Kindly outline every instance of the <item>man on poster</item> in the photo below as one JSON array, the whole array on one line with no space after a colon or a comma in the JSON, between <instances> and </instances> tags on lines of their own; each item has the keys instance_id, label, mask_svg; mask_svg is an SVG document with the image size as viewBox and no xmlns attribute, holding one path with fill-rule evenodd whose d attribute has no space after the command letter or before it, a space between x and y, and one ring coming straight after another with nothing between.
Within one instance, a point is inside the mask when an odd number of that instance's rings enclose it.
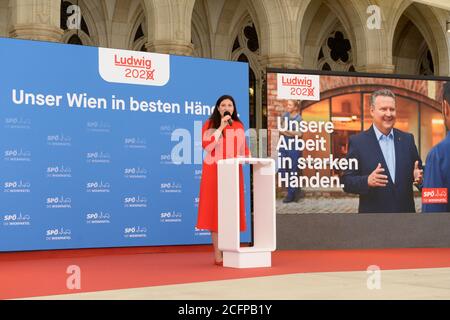
<instances>
[{"instance_id":1,"label":"man on poster","mask_svg":"<svg viewBox=\"0 0 450 320\"><path fill-rule=\"evenodd\" d=\"M373 124L369 129L358 134L350 137L347 159L357 159L359 165L357 170L346 170L342 177L345 192L359 194L359 213L374 213L415 212L415 207L413 193L413 183L417 186L422 185L423 173L421 169L421 161L415 144L413 135L394 128L396 117L396 98L393 92L384 88L372 93L370 100L370 113L373 119Z\"/></svg>"}]
</instances>

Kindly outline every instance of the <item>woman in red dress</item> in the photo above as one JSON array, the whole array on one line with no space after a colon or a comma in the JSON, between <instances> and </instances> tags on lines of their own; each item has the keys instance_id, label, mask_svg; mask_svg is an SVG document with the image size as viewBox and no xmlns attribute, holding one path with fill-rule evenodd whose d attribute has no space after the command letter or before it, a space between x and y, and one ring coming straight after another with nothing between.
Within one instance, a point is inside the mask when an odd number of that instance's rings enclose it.
<instances>
[{"instance_id":1,"label":"woman in red dress","mask_svg":"<svg viewBox=\"0 0 450 320\"><path fill-rule=\"evenodd\" d=\"M218 247L218 190L217 161L223 159L251 156L245 140L244 126L238 117L234 98L228 95L224 95L217 100L213 113L203 126L202 131L202 146L206 153L203 163L200 187L199 204L197 226L198 229L206 229L211 231L212 241L214 249L215 259L215 265L222 265L222 253ZM245 219L244 187L243 180L242 166L240 167L240 230L244 232L246 228Z\"/></svg>"}]
</instances>

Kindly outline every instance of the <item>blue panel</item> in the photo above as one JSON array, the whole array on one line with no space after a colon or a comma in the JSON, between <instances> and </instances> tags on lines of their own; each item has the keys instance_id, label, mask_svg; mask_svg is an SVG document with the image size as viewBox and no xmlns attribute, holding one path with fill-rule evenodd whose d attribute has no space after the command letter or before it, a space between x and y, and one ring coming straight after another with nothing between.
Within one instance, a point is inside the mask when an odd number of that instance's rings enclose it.
<instances>
[{"instance_id":1,"label":"blue panel","mask_svg":"<svg viewBox=\"0 0 450 320\"><path fill-rule=\"evenodd\" d=\"M190 244L210 243L210 233L195 229L202 156L201 142L201 125L209 116L205 113L186 112L186 105L205 105L213 107L217 98L223 94L234 95L243 124L248 129L248 65L243 63L175 56L170 56L170 79L164 86L155 86L107 82L99 74L99 48L0 38L0 153L0 251ZM180 105L171 112L130 111L130 98L136 101L153 101ZM27 93L61 96L60 106L36 105L20 103L20 90ZM67 94L106 99L105 108L85 108L69 107ZM178 165L171 161L172 149L183 141L190 150L190 163ZM122 99L125 103L124 109L112 110L113 99ZM175 129L184 134L184 141L172 140L171 136ZM247 221L250 226L250 193L246 192ZM241 235L241 241L250 241L250 230ZM245 181L249 184L249 168L245 168Z\"/></svg>"}]
</instances>

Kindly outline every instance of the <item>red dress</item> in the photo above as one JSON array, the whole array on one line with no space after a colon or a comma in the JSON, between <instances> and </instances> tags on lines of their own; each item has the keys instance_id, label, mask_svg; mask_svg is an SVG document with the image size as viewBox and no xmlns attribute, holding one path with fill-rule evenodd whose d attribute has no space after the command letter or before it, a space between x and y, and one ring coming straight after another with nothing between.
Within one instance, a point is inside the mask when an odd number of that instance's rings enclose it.
<instances>
[{"instance_id":1,"label":"red dress","mask_svg":"<svg viewBox=\"0 0 450 320\"><path fill-rule=\"evenodd\" d=\"M200 186L199 202L197 226L198 229L206 229L214 232L218 232L218 190L217 161L221 159L243 157L249 155L249 150L246 143L245 138L244 128L241 122L233 121L232 125L225 128L222 132L222 134L217 142L213 134L208 137L206 133L209 129L211 134L217 129L209 128L210 120L207 120L202 129L202 147L206 150L206 154L202 168L202 176ZM239 186L240 198L240 231L246 230L245 215L244 188L242 166L239 169L240 182ZM228 141L227 136L234 137L232 140L233 146L227 146Z\"/></svg>"}]
</instances>

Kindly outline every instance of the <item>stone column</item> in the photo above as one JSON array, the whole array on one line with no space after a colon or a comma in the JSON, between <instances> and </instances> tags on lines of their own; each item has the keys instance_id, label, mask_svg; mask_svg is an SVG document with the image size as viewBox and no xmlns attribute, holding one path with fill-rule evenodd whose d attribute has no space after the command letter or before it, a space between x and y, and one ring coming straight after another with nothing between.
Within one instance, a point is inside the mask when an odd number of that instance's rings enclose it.
<instances>
[{"instance_id":1,"label":"stone column","mask_svg":"<svg viewBox=\"0 0 450 320\"><path fill-rule=\"evenodd\" d=\"M191 21L195 0L174 0L170 1L164 0L144 0L148 18L148 41L146 45L147 50L153 52L191 56L194 50L193 44L191 42Z\"/></svg>"},{"instance_id":2,"label":"stone column","mask_svg":"<svg viewBox=\"0 0 450 320\"><path fill-rule=\"evenodd\" d=\"M274 68L284 68L297 69L302 67L303 59L300 50L300 29L298 26L299 17L303 14L309 4L310 0L287 0L283 1L265 0L252 0L249 2L250 10L258 16L261 48L261 65Z\"/></svg>"},{"instance_id":3,"label":"stone column","mask_svg":"<svg viewBox=\"0 0 450 320\"><path fill-rule=\"evenodd\" d=\"M63 32L60 28L60 0L10 0L11 20L11 27L9 31L9 36L14 38L38 40L45 41L60 42L62 37Z\"/></svg>"},{"instance_id":4,"label":"stone column","mask_svg":"<svg viewBox=\"0 0 450 320\"><path fill-rule=\"evenodd\" d=\"M364 65L356 65L356 71L360 72L373 73L379 73L390 74L394 73L396 67L392 64L387 64L371 63L369 62L368 64Z\"/></svg>"},{"instance_id":5,"label":"stone column","mask_svg":"<svg viewBox=\"0 0 450 320\"><path fill-rule=\"evenodd\" d=\"M406 4L400 0L396 2L387 0L381 0L377 2L376 11L370 10L368 13L369 4L362 1L355 0L351 0L352 5L347 7L347 12L350 18L351 24L355 33L357 50L356 55L355 68L357 72L380 73L390 74L395 72L395 66L393 62L392 38L395 27L393 21L397 12L401 11Z\"/></svg>"},{"instance_id":6,"label":"stone column","mask_svg":"<svg viewBox=\"0 0 450 320\"><path fill-rule=\"evenodd\" d=\"M261 64L269 68L295 69L301 69L303 63L302 59L299 55L287 54L268 54L270 55L265 55L261 57Z\"/></svg>"},{"instance_id":7,"label":"stone column","mask_svg":"<svg viewBox=\"0 0 450 320\"><path fill-rule=\"evenodd\" d=\"M8 1L4 0L2 1L0 1L0 37L7 37L8 35L8 23L9 17L8 13L9 13Z\"/></svg>"},{"instance_id":8,"label":"stone column","mask_svg":"<svg viewBox=\"0 0 450 320\"><path fill-rule=\"evenodd\" d=\"M146 45L147 51L151 52L155 52L169 54L188 56L192 56L194 49L192 43L184 41L174 40L149 40Z\"/></svg>"}]
</instances>

